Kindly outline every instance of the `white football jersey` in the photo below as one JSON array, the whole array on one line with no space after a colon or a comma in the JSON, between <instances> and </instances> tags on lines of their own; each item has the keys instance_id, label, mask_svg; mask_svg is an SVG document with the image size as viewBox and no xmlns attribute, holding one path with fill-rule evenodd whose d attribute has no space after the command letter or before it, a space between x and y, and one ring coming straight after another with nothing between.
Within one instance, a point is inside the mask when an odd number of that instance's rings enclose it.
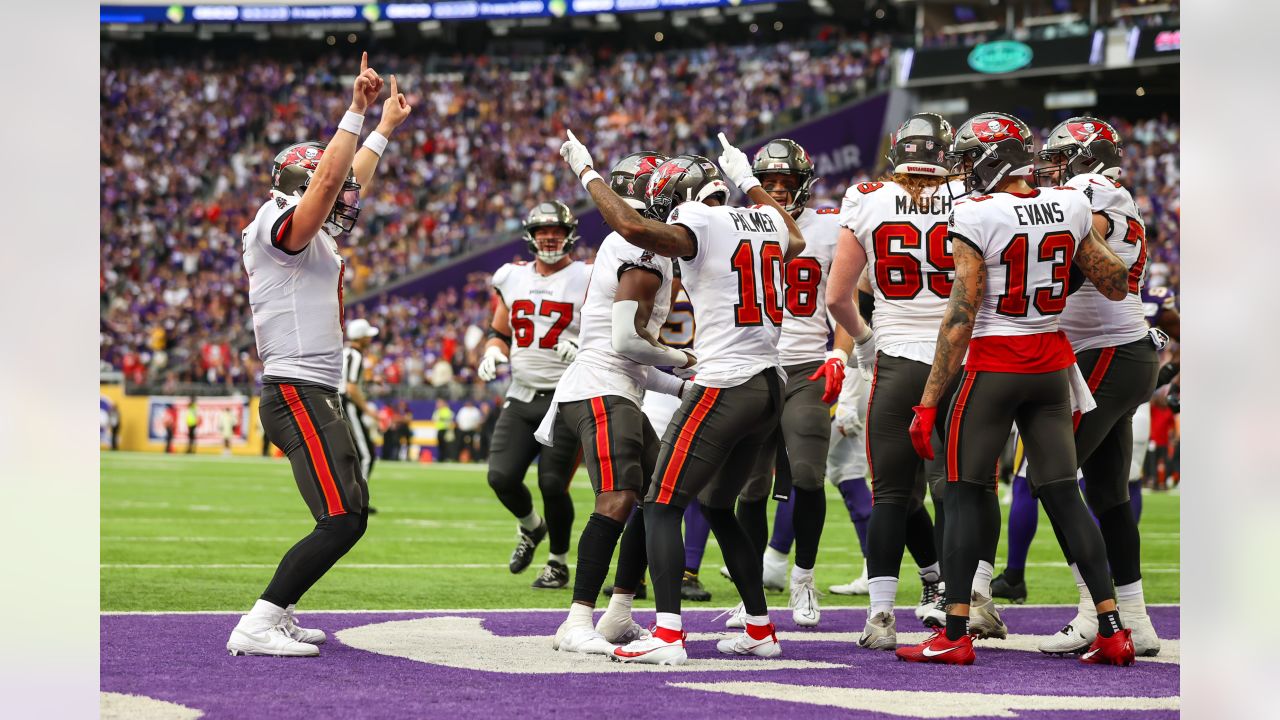
<instances>
[{"instance_id":1,"label":"white football jersey","mask_svg":"<svg viewBox=\"0 0 1280 720\"><path fill-rule=\"evenodd\" d=\"M242 258L249 280L249 296L258 351L265 376L316 383L336 390L342 385L343 313L343 279L345 264L333 237L321 230L303 250L292 254L278 245L288 228L300 197L277 195L260 207L254 219L242 232Z\"/></svg>"},{"instance_id":2,"label":"white football jersey","mask_svg":"<svg viewBox=\"0 0 1280 720\"><path fill-rule=\"evenodd\" d=\"M1089 201L1093 212L1105 214L1110 224L1105 241L1129 269L1128 296L1120 302L1109 300L1086 278L1082 285L1069 299L1060 320L1061 328L1067 335L1075 351L1117 346L1141 339L1148 331L1140 290L1144 281L1146 258L1145 226L1141 213L1128 190L1112 180L1098 174L1085 174L1072 177L1066 184L1081 191Z\"/></svg>"},{"instance_id":3,"label":"white football jersey","mask_svg":"<svg viewBox=\"0 0 1280 720\"><path fill-rule=\"evenodd\" d=\"M662 279L647 327L652 337L658 338L671 306L672 260L632 245L616 232L608 235L601 245L591 269L590 281L585 302L582 308L578 355L559 381L554 398L556 402L568 402L606 395L621 395L640 405L643 397L643 382L650 366L637 363L614 351L612 344L612 309L622 273L635 269L651 272Z\"/></svg>"},{"instance_id":4,"label":"white football jersey","mask_svg":"<svg viewBox=\"0 0 1280 720\"><path fill-rule=\"evenodd\" d=\"M711 207L699 202L687 202L672 210L667 223L685 226L693 233L697 245L694 257L680 260L682 282L697 312L698 330L693 351L699 362L695 382L706 387L724 388L738 386L766 368L779 366L777 345L783 319L783 258L791 238L780 212L768 205L739 208L724 206Z\"/></svg>"},{"instance_id":5,"label":"white football jersey","mask_svg":"<svg viewBox=\"0 0 1280 720\"><path fill-rule=\"evenodd\" d=\"M1070 269L1078 243L1089 235L1092 223L1092 212L1085 194L1073 188L1036 188L1024 196L1003 192L958 200L951 218L950 234L973 247L985 258L987 275L984 299L975 321L973 337L1031 335L1059 331L1058 320L1066 305Z\"/></svg>"},{"instance_id":6,"label":"white football jersey","mask_svg":"<svg viewBox=\"0 0 1280 720\"><path fill-rule=\"evenodd\" d=\"M826 288L839 230L838 211L834 209L817 210L805 208L796 221L806 242L805 251L785 264L785 289L784 318L778 346L780 362L785 366L824 360L830 329L825 299Z\"/></svg>"},{"instance_id":7,"label":"white football jersey","mask_svg":"<svg viewBox=\"0 0 1280 720\"><path fill-rule=\"evenodd\" d=\"M844 196L839 224L851 230L864 249L867 257L867 270L874 297L872 325L877 350L891 356L932 364L940 325L949 299L954 275L954 263L948 228L948 218L953 209L954 199L964 194L963 182L957 182L924 189L919 203L913 201L909 193L893 182L863 182L850 187Z\"/></svg>"},{"instance_id":8,"label":"white football jersey","mask_svg":"<svg viewBox=\"0 0 1280 720\"><path fill-rule=\"evenodd\" d=\"M526 401L532 399L531 390L549 390L555 388L568 365L556 354L554 347L563 340L578 342L581 310L591 273L591 267L582 261L575 261L549 276L538 275L535 263L511 263L503 265L493 276L492 285L508 307L512 336L509 355L513 381L507 395Z\"/></svg>"}]
</instances>

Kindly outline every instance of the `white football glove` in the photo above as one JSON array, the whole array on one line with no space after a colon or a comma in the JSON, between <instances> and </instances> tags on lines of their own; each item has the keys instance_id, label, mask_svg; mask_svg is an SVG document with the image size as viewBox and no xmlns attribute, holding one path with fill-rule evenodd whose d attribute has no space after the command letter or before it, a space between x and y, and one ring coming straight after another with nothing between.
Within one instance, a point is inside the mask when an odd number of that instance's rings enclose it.
<instances>
[{"instance_id":1,"label":"white football glove","mask_svg":"<svg viewBox=\"0 0 1280 720\"><path fill-rule=\"evenodd\" d=\"M697 374L697 359L693 354L686 350L684 352L693 362L686 367L673 367L672 372L676 377L686 381L691 379Z\"/></svg>"},{"instance_id":2,"label":"white football glove","mask_svg":"<svg viewBox=\"0 0 1280 720\"><path fill-rule=\"evenodd\" d=\"M860 435L864 429L865 421L861 416L855 402L842 402L837 405L834 416L834 420L841 434L846 437L854 437Z\"/></svg>"},{"instance_id":3,"label":"white football glove","mask_svg":"<svg viewBox=\"0 0 1280 720\"><path fill-rule=\"evenodd\" d=\"M863 378L868 382L872 382L876 358L876 348L871 330L867 327L866 336L862 342L855 342L854 353L858 363L859 371Z\"/></svg>"},{"instance_id":4,"label":"white football glove","mask_svg":"<svg viewBox=\"0 0 1280 720\"><path fill-rule=\"evenodd\" d=\"M574 135L570 129L567 133L568 140L563 143L560 149L561 155L576 176L580 176L585 169L593 166L593 162L588 150Z\"/></svg>"},{"instance_id":5,"label":"white football glove","mask_svg":"<svg viewBox=\"0 0 1280 720\"><path fill-rule=\"evenodd\" d=\"M491 346L487 348L477 369L477 373L481 380L488 382L494 380L497 376L497 365L509 362L508 357L496 346Z\"/></svg>"},{"instance_id":6,"label":"white football glove","mask_svg":"<svg viewBox=\"0 0 1280 720\"><path fill-rule=\"evenodd\" d=\"M572 363L575 359L578 353L578 345L572 341L568 340L562 340L553 347L560 360L567 363Z\"/></svg>"},{"instance_id":7,"label":"white football glove","mask_svg":"<svg viewBox=\"0 0 1280 720\"><path fill-rule=\"evenodd\" d=\"M724 173L744 194L750 189L761 184L759 180L754 176L751 163L745 153L731 144L722 131L718 136L724 149L718 160L721 169Z\"/></svg>"}]
</instances>

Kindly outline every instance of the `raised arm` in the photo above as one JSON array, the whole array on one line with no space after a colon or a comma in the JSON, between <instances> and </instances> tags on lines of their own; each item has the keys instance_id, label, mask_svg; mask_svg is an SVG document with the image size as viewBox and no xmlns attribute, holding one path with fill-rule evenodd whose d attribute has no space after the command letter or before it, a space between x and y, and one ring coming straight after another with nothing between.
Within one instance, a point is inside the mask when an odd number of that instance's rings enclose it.
<instances>
[{"instance_id":1,"label":"raised arm","mask_svg":"<svg viewBox=\"0 0 1280 720\"><path fill-rule=\"evenodd\" d=\"M363 146L356 154L352 167L356 181L361 187L361 192L367 194L370 189L373 177L381 156L393 131L406 120L412 109L403 95L399 90L396 75L390 75L390 95L384 102L382 115L376 130L367 137Z\"/></svg>"},{"instance_id":2,"label":"raised arm","mask_svg":"<svg viewBox=\"0 0 1280 720\"><path fill-rule=\"evenodd\" d=\"M288 252L296 253L306 248L328 218L351 169L359 133L367 106L375 100L383 83L374 70L367 67L367 53L363 53L360 73L354 82L352 102L338 129L328 144L279 244Z\"/></svg>"},{"instance_id":3,"label":"raised arm","mask_svg":"<svg viewBox=\"0 0 1280 720\"><path fill-rule=\"evenodd\" d=\"M1120 258L1110 249L1105 240L1107 221L1101 214L1094 214L1089 236L1079 243L1074 259L1075 263L1100 292L1104 296L1113 301L1123 300L1128 294L1128 269Z\"/></svg>"},{"instance_id":4,"label":"raised arm","mask_svg":"<svg viewBox=\"0 0 1280 720\"><path fill-rule=\"evenodd\" d=\"M731 144L722 131L717 135L723 146L723 152L718 161L726 176L756 204L774 207L782 217L787 227L789 235L788 246L783 259L789 261L803 252L806 244L798 225L793 217L763 189L760 182L754 175L750 161L742 151Z\"/></svg>"}]
</instances>

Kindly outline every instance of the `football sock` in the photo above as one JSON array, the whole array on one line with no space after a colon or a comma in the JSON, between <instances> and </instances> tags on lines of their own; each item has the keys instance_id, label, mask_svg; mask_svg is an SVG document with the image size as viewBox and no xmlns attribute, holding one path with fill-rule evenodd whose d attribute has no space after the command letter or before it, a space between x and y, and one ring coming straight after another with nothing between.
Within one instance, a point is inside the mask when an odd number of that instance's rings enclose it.
<instances>
[{"instance_id":1,"label":"football sock","mask_svg":"<svg viewBox=\"0 0 1280 720\"><path fill-rule=\"evenodd\" d=\"M948 640L956 641L968 634L968 626L969 620L968 616L961 616L948 613L946 617L945 634Z\"/></svg>"},{"instance_id":2,"label":"football sock","mask_svg":"<svg viewBox=\"0 0 1280 720\"><path fill-rule=\"evenodd\" d=\"M535 511L531 510L527 515L518 518L519 525L524 530L528 532L533 532L539 526L542 521L541 516Z\"/></svg>"},{"instance_id":3,"label":"football sock","mask_svg":"<svg viewBox=\"0 0 1280 720\"><path fill-rule=\"evenodd\" d=\"M1141 540L1137 523L1129 503L1122 503L1100 513L1098 517L1100 529L1105 542L1107 557L1115 583L1119 585L1128 585L1141 580L1140 558Z\"/></svg>"},{"instance_id":4,"label":"football sock","mask_svg":"<svg viewBox=\"0 0 1280 720\"><path fill-rule=\"evenodd\" d=\"M656 609L660 614L673 614L678 617L681 605L681 586L684 549L680 530L684 509L675 505L646 502L644 508L647 553Z\"/></svg>"},{"instance_id":5,"label":"football sock","mask_svg":"<svg viewBox=\"0 0 1280 720\"><path fill-rule=\"evenodd\" d=\"M1005 573L1007 579L1010 575L1010 570L1017 571L1020 582L1029 550L1037 529L1039 513L1038 503L1032 494L1026 478L1018 474L1013 480L1012 499L1008 521L1008 543L1006 568Z\"/></svg>"},{"instance_id":6,"label":"football sock","mask_svg":"<svg viewBox=\"0 0 1280 720\"><path fill-rule=\"evenodd\" d=\"M1130 502L1133 512L1135 522L1140 522L1143 504L1142 485L1142 480L1129 480L1129 486Z\"/></svg>"},{"instance_id":7,"label":"football sock","mask_svg":"<svg viewBox=\"0 0 1280 720\"><path fill-rule=\"evenodd\" d=\"M711 528L701 512L699 504L695 498L684 511L684 537L685 569L696 575L700 567Z\"/></svg>"},{"instance_id":8,"label":"football sock","mask_svg":"<svg viewBox=\"0 0 1280 720\"><path fill-rule=\"evenodd\" d=\"M249 612L247 616L255 621L259 621L273 626L279 622L286 609L275 604L263 599L258 599Z\"/></svg>"},{"instance_id":9,"label":"football sock","mask_svg":"<svg viewBox=\"0 0 1280 720\"><path fill-rule=\"evenodd\" d=\"M869 615L873 615L879 612L892 612L895 604L898 582L898 578L890 576L873 577L868 580L868 585L870 597Z\"/></svg>"},{"instance_id":10,"label":"football sock","mask_svg":"<svg viewBox=\"0 0 1280 720\"><path fill-rule=\"evenodd\" d=\"M773 634L774 630L767 614L762 617L750 616L746 618L745 630L749 637L756 640L762 640L769 637Z\"/></svg>"},{"instance_id":11,"label":"football sock","mask_svg":"<svg viewBox=\"0 0 1280 720\"><path fill-rule=\"evenodd\" d=\"M974 577L982 555L985 536L990 536L989 517L993 512L998 516L1000 511L996 495L988 488L974 483L961 481L950 484L945 493L945 501L947 508L946 535L942 564L946 585L946 604L970 604Z\"/></svg>"},{"instance_id":12,"label":"football sock","mask_svg":"<svg viewBox=\"0 0 1280 720\"><path fill-rule=\"evenodd\" d=\"M623 614L630 615L633 608L634 594L630 594L618 592L614 592L610 597L609 603L607 607L606 614Z\"/></svg>"},{"instance_id":13,"label":"football sock","mask_svg":"<svg viewBox=\"0 0 1280 720\"><path fill-rule=\"evenodd\" d=\"M633 512L627 523L619 544L617 564L615 574L614 587L634 592L638 590L643 581L644 575L647 568L646 536L643 514L639 512Z\"/></svg>"},{"instance_id":14,"label":"football sock","mask_svg":"<svg viewBox=\"0 0 1280 720\"><path fill-rule=\"evenodd\" d=\"M1073 563L1068 566L1072 572L1077 587L1080 600L1079 599L1078 611L1080 615L1087 617L1096 611L1092 597L1077 564Z\"/></svg>"},{"instance_id":15,"label":"football sock","mask_svg":"<svg viewBox=\"0 0 1280 720\"><path fill-rule=\"evenodd\" d=\"M844 480L839 483L838 487L858 537L860 551L866 556L869 533L869 525L872 509L872 497L864 478L854 478Z\"/></svg>"},{"instance_id":16,"label":"football sock","mask_svg":"<svg viewBox=\"0 0 1280 720\"><path fill-rule=\"evenodd\" d=\"M1106 549L1101 532L1089 514L1077 485L1071 482L1054 482L1040 489L1040 499L1046 511L1065 537L1074 559L1095 603L1099 603L1114 598L1110 572L1107 564Z\"/></svg>"},{"instance_id":17,"label":"football sock","mask_svg":"<svg viewBox=\"0 0 1280 720\"><path fill-rule=\"evenodd\" d=\"M661 629L673 630L678 632L682 630L682 619L680 613L672 613L660 612L656 614L656 626Z\"/></svg>"},{"instance_id":18,"label":"football sock","mask_svg":"<svg viewBox=\"0 0 1280 720\"><path fill-rule=\"evenodd\" d=\"M736 517L755 551L757 558L762 556L768 538L767 515L768 497L760 500L750 502L739 500L737 504ZM715 530L714 522L711 529ZM719 540L719 532L716 539Z\"/></svg>"},{"instance_id":19,"label":"football sock","mask_svg":"<svg viewBox=\"0 0 1280 720\"><path fill-rule=\"evenodd\" d=\"M1116 598L1119 608L1125 612L1134 615L1146 615L1147 611L1141 579L1124 585L1116 585Z\"/></svg>"},{"instance_id":20,"label":"football sock","mask_svg":"<svg viewBox=\"0 0 1280 720\"><path fill-rule=\"evenodd\" d=\"M566 556L570 549L572 528L574 517L574 507L570 494L566 491L548 496L545 492L543 497L544 505L544 514L546 518L548 530L547 536L550 553L554 556ZM562 557L559 562L565 562Z\"/></svg>"},{"instance_id":21,"label":"football sock","mask_svg":"<svg viewBox=\"0 0 1280 720\"><path fill-rule=\"evenodd\" d=\"M327 517L317 522L313 531L297 543L284 555L261 598L281 608L297 603L306 592L342 557L353 547L363 534L367 526L367 512L358 514L350 513Z\"/></svg>"},{"instance_id":22,"label":"football sock","mask_svg":"<svg viewBox=\"0 0 1280 720\"><path fill-rule=\"evenodd\" d=\"M918 573L922 582L935 583L941 579L941 571L939 562L935 562L930 565L918 568Z\"/></svg>"},{"instance_id":23,"label":"football sock","mask_svg":"<svg viewBox=\"0 0 1280 720\"><path fill-rule=\"evenodd\" d=\"M793 570L790 581L792 587L799 586L808 583L812 583L814 575L813 568L804 569L797 565Z\"/></svg>"},{"instance_id":24,"label":"football sock","mask_svg":"<svg viewBox=\"0 0 1280 720\"><path fill-rule=\"evenodd\" d=\"M593 606L574 602L570 607L568 617L569 624L573 626L589 625L593 625Z\"/></svg>"},{"instance_id":25,"label":"football sock","mask_svg":"<svg viewBox=\"0 0 1280 720\"><path fill-rule=\"evenodd\" d=\"M795 525L795 565L797 569L805 568L811 570L815 565L824 524L826 511L826 499L823 489L807 490L796 487L793 493L793 516L800 519Z\"/></svg>"},{"instance_id":26,"label":"football sock","mask_svg":"<svg viewBox=\"0 0 1280 720\"><path fill-rule=\"evenodd\" d=\"M922 505L907 514L905 539L906 547L918 567L924 567L936 565L938 560L938 549L935 544L935 539L933 523L928 510Z\"/></svg>"},{"instance_id":27,"label":"football sock","mask_svg":"<svg viewBox=\"0 0 1280 720\"><path fill-rule=\"evenodd\" d=\"M991 582L993 574L993 566L985 560L979 560L973 583L973 592L987 598L991 598Z\"/></svg>"},{"instance_id":28,"label":"football sock","mask_svg":"<svg viewBox=\"0 0 1280 720\"><path fill-rule=\"evenodd\" d=\"M767 605L763 591L761 558L762 550L755 547L731 510L722 508L710 508L704 505L701 510L707 518L724 557L725 564L738 591L748 615L767 615Z\"/></svg>"},{"instance_id":29,"label":"football sock","mask_svg":"<svg viewBox=\"0 0 1280 720\"><path fill-rule=\"evenodd\" d=\"M906 537L906 527L907 509L904 505L880 502L871 509L866 557L866 565L868 576L872 578L892 577L896 578L899 574Z\"/></svg>"},{"instance_id":30,"label":"football sock","mask_svg":"<svg viewBox=\"0 0 1280 720\"><path fill-rule=\"evenodd\" d=\"M792 498L785 501L779 501L776 506L772 533L768 545L777 552L784 556L789 555L795 536L793 517L794 503Z\"/></svg>"},{"instance_id":31,"label":"football sock","mask_svg":"<svg viewBox=\"0 0 1280 720\"><path fill-rule=\"evenodd\" d=\"M1099 634L1105 637L1110 637L1116 633L1123 629L1118 611L1113 610L1107 612L1099 613L1098 618Z\"/></svg>"},{"instance_id":32,"label":"football sock","mask_svg":"<svg viewBox=\"0 0 1280 720\"><path fill-rule=\"evenodd\" d=\"M604 583L615 548L624 529L623 523L598 513L592 513L583 529L578 546L576 572L572 601L594 607L596 598Z\"/></svg>"},{"instance_id":33,"label":"football sock","mask_svg":"<svg viewBox=\"0 0 1280 720\"><path fill-rule=\"evenodd\" d=\"M548 562L556 562L567 566L567 552L565 553L550 553L548 557Z\"/></svg>"}]
</instances>

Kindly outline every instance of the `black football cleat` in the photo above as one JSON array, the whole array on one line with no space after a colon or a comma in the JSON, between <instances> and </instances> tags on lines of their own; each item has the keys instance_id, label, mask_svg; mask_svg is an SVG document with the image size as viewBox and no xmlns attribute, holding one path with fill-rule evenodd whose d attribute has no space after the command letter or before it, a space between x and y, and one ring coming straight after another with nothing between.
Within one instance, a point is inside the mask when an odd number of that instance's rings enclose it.
<instances>
[{"instance_id":1,"label":"black football cleat","mask_svg":"<svg viewBox=\"0 0 1280 720\"><path fill-rule=\"evenodd\" d=\"M703 587L698 578L697 574L685 571L683 575L681 587L681 596L683 600L695 602L706 602L711 600L712 596L710 592Z\"/></svg>"},{"instance_id":2,"label":"black football cleat","mask_svg":"<svg viewBox=\"0 0 1280 720\"><path fill-rule=\"evenodd\" d=\"M512 574L522 573L531 563L537 546L546 536L548 531L545 519L543 519L537 528L532 531L526 531L520 527L518 543L511 556L509 564L509 569Z\"/></svg>"},{"instance_id":3,"label":"black football cleat","mask_svg":"<svg viewBox=\"0 0 1280 720\"><path fill-rule=\"evenodd\" d=\"M992 580L991 589L992 596L1008 600L1014 604L1024 604L1028 596L1027 587L1025 581L1014 584L1009 582L1006 578L1005 573L1000 573L997 577Z\"/></svg>"},{"instance_id":4,"label":"black football cleat","mask_svg":"<svg viewBox=\"0 0 1280 720\"><path fill-rule=\"evenodd\" d=\"M554 560L550 560L530 586L535 589L558 589L566 587L569 581L570 574L567 565Z\"/></svg>"}]
</instances>

